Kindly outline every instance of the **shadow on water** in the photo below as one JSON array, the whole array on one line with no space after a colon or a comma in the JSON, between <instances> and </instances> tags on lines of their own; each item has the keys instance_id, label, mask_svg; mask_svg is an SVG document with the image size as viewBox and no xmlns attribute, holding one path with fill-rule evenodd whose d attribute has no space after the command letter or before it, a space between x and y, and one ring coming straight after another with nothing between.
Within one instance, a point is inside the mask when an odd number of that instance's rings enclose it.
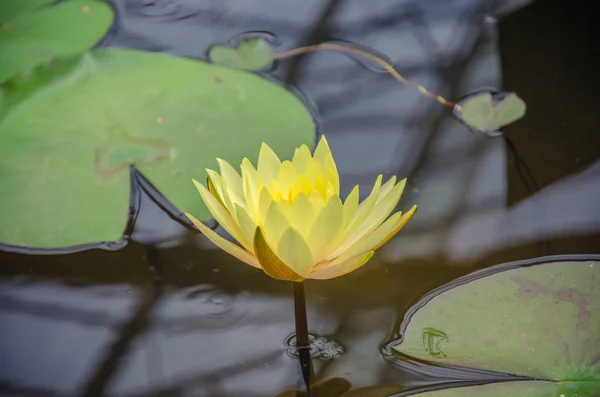
<instances>
[{"instance_id":1,"label":"shadow on water","mask_svg":"<svg viewBox=\"0 0 600 397\"><path fill-rule=\"evenodd\" d=\"M546 94L522 67L552 54L557 57L539 68L549 75L560 71L562 47L530 49L520 38L546 37L533 27L545 28L561 9L539 0L517 12L526 1L459 1L350 3L345 1L280 3L269 0L257 0L233 6L216 1L166 0L113 0L118 22L101 45L133 47L199 58L215 43L224 43L244 31L272 31L281 43L277 51L335 39L348 40L385 55L403 74L448 98L460 98L482 87L501 87L522 94L532 114L505 130L508 141L471 133L446 110L384 74L334 53L309 54L279 61L273 77L290 83L307 96L319 111L319 129L326 133L338 162L344 193L357 183L364 195L376 174L407 176L409 182L401 207L418 204L420 212L401 235L379 252L366 267L339 279L306 284L309 329L319 344L312 355L315 377L314 395L333 397L364 387L366 396L387 396L421 385L437 387L449 374L438 369L390 363L381 350L409 308L424 295L451 280L498 263L551 254L595 253L600 236L600 208L595 198L600 192L599 146L589 144L589 126L598 127L591 111L566 108L553 114L557 101ZM47 255L0 251L0 394L15 396L280 396L305 395L293 390L301 385L297 361L288 354L289 338L294 332L293 299L290 285L270 278L222 253L172 218L178 211L146 194L153 190L140 179L139 211L129 243L114 251L95 249ZM585 73L561 74L557 95L575 95L571 85ZM568 151L562 151L560 130L563 120L569 125ZM497 18L502 18L499 51Z\"/></svg>"}]
</instances>

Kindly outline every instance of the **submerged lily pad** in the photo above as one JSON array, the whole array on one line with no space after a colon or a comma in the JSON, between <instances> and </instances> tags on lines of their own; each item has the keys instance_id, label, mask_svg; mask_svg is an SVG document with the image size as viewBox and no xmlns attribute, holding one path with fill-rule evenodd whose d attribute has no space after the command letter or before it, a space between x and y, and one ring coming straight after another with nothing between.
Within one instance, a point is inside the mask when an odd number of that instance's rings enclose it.
<instances>
[{"instance_id":1,"label":"submerged lily pad","mask_svg":"<svg viewBox=\"0 0 600 397\"><path fill-rule=\"evenodd\" d=\"M432 363L500 372L539 379L538 381L520 381L424 393L418 396L534 396L560 395L586 397L598 396L600 389L600 263L593 261L553 262L523 267L501 268L483 276L469 276L425 297L411 312L401 327L402 340L394 349L404 355Z\"/></svg>"},{"instance_id":2,"label":"submerged lily pad","mask_svg":"<svg viewBox=\"0 0 600 397\"><path fill-rule=\"evenodd\" d=\"M311 395L315 395L327 397L388 397L404 390L401 386L390 384L384 384L352 389L352 385L348 380L341 378L332 378L311 383ZM278 394L274 397L308 397L307 391L301 390L289 390Z\"/></svg>"},{"instance_id":3,"label":"submerged lily pad","mask_svg":"<svg viewBox=\"0 0 600 397\"><path fill-rule=\"evenodd\" d=\"M189 211L204 221L211 218L190 180L205 178L205 167L217 168L216 156L237 165L244 156L254 161L264 140L283 158L290 158L298 145L314 143L315 127L311 115L299 99L279 85L253 74L164 54L114 49L104 49L57 60L50 65L39 65L33 72L14 76L0 92L0 243L39 248L58 248L119 239L126 225L130 200L129 164L133 164L177 209Z\"/></svg>"},{"instance_id":4,"label":"submerged lily pad","mask_svg":"<svg viewBox=\"0 0 600 397\"><path fill-rule=\"evenodd\" d=\"M269 66L272 62L273 50L271 44L267 42L264 38L259 37L241 38L237 48L217 45L212 47L208 52L208 56L211 62L222 65L238 69L253 71L261 70Z\"/></svg>"},{"instance_id":5,"label":"submerged lily pad","mask_svg":"<svg viewBox=\"0 0 600 397\"><path fill-rule=\"evenodd\" d=\"M526 111L526 103L514 93L504 93L492 95L490 92L484 92L468 97L459 103L460 107L456 115L464 121L470 127L481 132L491 132L499 130L500 128L516 121L524 116Z\"/></svg>"},{"instance_id":6,"label":"submerged lily pad","mask_svg":"<svg viewBox=\"0 0 600 397\"><path fill-rule=\"evenodd\" d=\"M86 50L94 45L107 31L113 20L113 12L110 6L105 2L90 0L69 0L49 5L53 0L0 0L0 73L0 82L6 80L9 76L55 57L69 55Z\"/></svg>"}]
</instances>

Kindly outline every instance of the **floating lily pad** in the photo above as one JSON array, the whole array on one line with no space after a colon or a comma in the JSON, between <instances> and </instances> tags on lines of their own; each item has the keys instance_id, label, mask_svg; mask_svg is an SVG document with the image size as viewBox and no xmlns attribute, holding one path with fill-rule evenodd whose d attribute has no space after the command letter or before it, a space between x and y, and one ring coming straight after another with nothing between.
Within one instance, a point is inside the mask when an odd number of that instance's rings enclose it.
<instances>
[{"instance_id":1,"label":"floating lily pad","mask_svg":"<svg viewBox=\"0 0 600 397\"><path fill-rule=\"evenodd\" d=\"M111 25L113 20L113 11L107 3L93 0L70 0L51 5L52 0L0 0L0 73L0 82L6 80L9 76L55 57L69 55L89 49L104 35Z\"/></svg>"},{"instance_id":2,"label":"floating lily pad","mask_svg":"<svg viewBox=\"0 0 600 397\"><path fill-rule=\"evenodd\" d=\"M127 221L130 196L129 164L133 164L177 209L188 211L203 220L210 220L210 215L199 198L191 179L205 179L205 167L217 168L216 156L238 165L243 157L255 160L264 140L282 157L290 159L295 148L302 144L312 145L315 139L315 127L311 115L299 99L278 85L253 74L164 54L114 49L101 49L68 58L58 59L50 65L40 65L32 72L14 76L0 92L0 243L39 248L60 248L101 241L114 241L121 237Z\"/></svg>"},{"instance_id":3,"label":"floating lily pad","mask_svg":"<svg viewBox=\"0 0 600 397\"><path fill-rule=\"evenodd\" d=\"M412 393L397 394L396 397L404 396L419 397L562 397L596 397L600 396L600 390L598 381L582 382L567 382L559 383L539 380L517 381L500 382L474 386L452 388L414 394Z\"/></svg>"},{"instance_id":4,"label":"floating lily pad","mask_svg":"<svg viewBox=\"0 0 600 397\"><path fill-rule=\"evenodd\" d=\"M478 131L483 132L497 131L500 128L516 121L525 115L526 107L525 102L514 93L504 93L492 95L489 91L468 97L459 103L460 107L457 115L470 127Z\"/></svg>"},{"instance_id":5,"label":"floating lily pad","mask_svg":"<svg viewBox=\"0 0 600 397\"><path fill-rule=\"evenodd\" d=\"M590 391L600 391L600 263L592 261L554 262L522 267L502 268L478 277L470 276L459 280L424 298L411 312L401 327L402 340L394 349L406 356L439 364L493 371L545 380L506 383L462 389L452 389L421 394L425 396L531 396L564 395L584 397L599 396Z\"/></svg>"},{"instance_id":6,"label":"floating lily pad","mask_svg":"<svg viewBox=\"0 0 600 397\"><path fill-rule=\"evenodd\" d=\"M237 48L216 45L209 50L208 55L210 61L216 64L227 66L232 68L252 71L256 71L264 69L272 63L273 50L271 45L263 38L259 37L241 38Z\"/></svg>"}]
</instances>

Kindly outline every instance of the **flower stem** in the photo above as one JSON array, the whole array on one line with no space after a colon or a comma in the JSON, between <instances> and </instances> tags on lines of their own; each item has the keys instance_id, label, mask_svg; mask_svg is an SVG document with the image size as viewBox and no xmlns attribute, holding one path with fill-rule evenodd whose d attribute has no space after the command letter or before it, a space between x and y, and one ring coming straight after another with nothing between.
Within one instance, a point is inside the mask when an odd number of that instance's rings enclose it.
<instances>
[{"instance_id":1,"label":"flower stem","mask_svg":"<svg viewBox=\"0 0 600 397\"><path fill-rule=\"evenodd\" d=\"M294 56L317 51L330 50L353 54L372 61L383 67L394 79L407 86L414 87L422 94L437 101L442 105L462 110L462 106L456 103L449 101L442 97L427 90L424 86L409 80L404 77L389 63L385 60L367 51L357 48L345 45L332 43L322 43L302 47L274 54L273 59L278 60Z\"/></svg>"},{"instance_id":2,"label":"flower stem","mask_svg":"<svg viewBox=\"0 0 600 397\"><path fill-rule=\"evenodd\" d=\"M310 345L308 331L306 304L304 286L304 282L293 282L295 315L296 335L296 347L298 352L302 375L308 395L310 395L311 373L311 366Z\"/></svg>"},{"instance_id":3,"label":"flower stem","mask_svg":"<svg viewBox=\"0 0 600 397\"><path fill-rule=\"evenodd\" d=\"M305 298L304 283L302 282L294 282L294 302L295 314L296 336L296 343L298 348L305 347L310 347L308 336L308 330Z\"/></svg>"}]
</instances>

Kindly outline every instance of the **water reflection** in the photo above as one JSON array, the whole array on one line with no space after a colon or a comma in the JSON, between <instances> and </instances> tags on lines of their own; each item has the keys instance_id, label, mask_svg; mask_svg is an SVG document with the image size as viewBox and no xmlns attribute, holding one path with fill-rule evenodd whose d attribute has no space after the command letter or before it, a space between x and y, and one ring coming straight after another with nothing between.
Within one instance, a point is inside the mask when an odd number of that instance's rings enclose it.
<instances>
[{"instance_id":1,"label":"water reflection","mask_svg":"<svg viewBox=\"0 0 600 397\"><path fill-rule=\"evenodd\" d=\"M274 280L216 250L200 236L192 234L144 194L133 236L134 242L114 253L97 250L46 257L0 252L0 393L12 395L93 395L136 396L163 395L194 396L269 396L299 387L298 365L287 353L286 339L294 330L291 285ZM315 373L325 395L365 396L387 395L419 384L435 384L449 374L415 366L393 366L383 358L380 348L404 312L426 292L469 271L503 261L540 255L540 240L577 236L592 238L599 232L600 163L559 181L509 209L506 204L508 186L504 142L472 134L439 105L396 83L393 79L332 52L306 55L294 82L319 107L321 130L326 132L341 172L343 190L359 183L364 195L377 173L409 176L409 186L402 202L419 203L419 214L400 237L382 249L367 267L337 280L307 283L309 329L344 348L344 352L329 360L314 360ZM326 24L325 39L341 38L359 43L386 55L404 75L449 98L457 98L485 86L501 86L496 29L489 16L514 9L525 2L475 0L419 2L409 1L341 2ZM316 0L283 4L272 0L256 0L247 2L114 0L120 21L102 45L130 46L201 58L212 44L225 42L241 32L264 30L276 33L283 51L305 44L305 37L326 5ZM282 62L274 74L284 80L292 62ZM549 248L555 253L568 252L574 248L553 241ZM369 387L383 394L364 392Z\"/></svg>"}]
</instances>

